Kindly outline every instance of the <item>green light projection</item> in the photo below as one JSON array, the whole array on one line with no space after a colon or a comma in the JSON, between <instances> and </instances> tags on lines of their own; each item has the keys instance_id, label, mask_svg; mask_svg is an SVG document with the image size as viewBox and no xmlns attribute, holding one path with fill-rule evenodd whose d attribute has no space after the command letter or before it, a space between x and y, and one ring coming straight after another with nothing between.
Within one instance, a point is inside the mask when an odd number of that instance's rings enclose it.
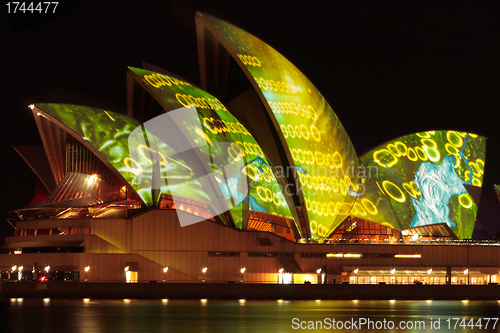
<instances>
[{"instance_id":1,"label":"green light projection","mask_svg":"<svg viewBox=\"0 0 500 333\"><path fill-rule=\"evenodd\" d=\"M428 131L404 136L377 147L361 156L362 165L366 167L366 174L363 182L364 192L354 206L351 215L400 229L438 223L446 223L460 239L471 237L478 207L469 193L472 187L482 187L484 170L486 138L471 133L452 131Z\"/></svg>"},{"instance_id":2,"label":"green light projection","mask_svg":"<svg viewBox=\"0 0 500 333\"><path fill-rule=\"evenodd\" d=\"M50 115L73 131L104 157L123 177L139 195L146 205L152 205L153 201L150 194L141 183L136 181L136 176L148 162L145 160L137 162L129 160L128 137L132 131L140 125L138 121L118 113L90 107L65 104L37 104L36 107Z\"/></svg>"},{"instance_id":3,"label":"green light projection","mask_svg":"<svg viewBox=\"0 0 500 333\"><path fill-rule=\"evenodd\" d=\"M248 33L228 23L205 14L198 14L212 26L207 26L228 50L254 85L277 124L276 129L282 136L291 155L290 165L295 166L300 184L299 196L303 195L306 206L312 238L321 241L331 233L348 215L358 193L357 175L359 163L355 151L347 134L335 113L321 94L305 76L290 62L270 46Z\"/></svg>"},{"instance_id":4,"label":"green light projection","mask_svg":"<svg viewBox=\"0 0 500 333\"><path fill-rule=\"evenodd\" d=\"M198 88L193 86L186 82L169 76L137 68L129 68L135 81L142 82L144 87L168 110L174 110L184 107L191 108L197 112L189 113L198 119L191 119L203 126L194 128L186 123L187 134L194 140L214 176L227 203L236 227L241 229L249 209L256 211L264 212L292 219L292 215L281 190L276 180L274 170L253 137L246 129L226 108L218 99ZM165 186L162 191L169 190ZM297 224L297 230L301 230ZM246 194L248 187L248 197Z\"/></svg>"},{"instance_id":5,"label":"green light projection","mask_svg":"<svg viewBox=\"0 0 500 333\"><path fill-rule=\"evenodd\" d=\"M152 197L153 177L153 156L159 152L159 164L163 179L163 183L166 183L165 175L167 170L175 172L175 176L168 180L169 188L163 192L169 194L173 188L178 195L203 203L210 207L212 199L204 190L203 186L198 182L192 170L181 157L172 158L175 154L174 150L143 129L138 121L124 115L113 112L95 108L83 106L60 104L38 104L36 106L69 128L85 141L112 165L117 170L136 192L146 205L153 206L157 199ZM154 150L144 143L144 136L158 143ZM137 128L142 129L140 137L130 136Z\"/></svg>"}]
</instances>

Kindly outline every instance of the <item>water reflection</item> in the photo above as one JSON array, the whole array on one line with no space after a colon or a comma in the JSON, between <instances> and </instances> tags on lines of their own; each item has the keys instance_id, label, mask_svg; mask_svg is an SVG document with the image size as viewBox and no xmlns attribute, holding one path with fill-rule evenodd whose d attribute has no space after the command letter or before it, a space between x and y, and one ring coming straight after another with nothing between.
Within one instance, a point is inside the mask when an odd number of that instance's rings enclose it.
<instances>
[{"instance_id":1,"label":"water reflection","mask_svg":"<svg viewBox=\"0 0 500 333\"><path fill-rule=\"evenodd\" d=\"M431 322L440 323L439 331L454 332L500 331L500 322L493 330L494 319L489 321L489 327L485 329L486 320L482 320L481 330L477 325L479 318L498 318L500 314L500 301L402 301L398 300L384 301L328 301L324 300L302 301L259 301L239 300L229 301L203 300L184 301L176 300L99 300L91 299L71 300L13 299L0 300L2 320L2 332L177 332L221 333L286 332L295 332L294 328L324 328L316 331L332 331L331 327L336 324L339 332L366 332L373 331L367 325L346 330L346 325L364 320L372 323L394 322L395 328L391 330L386 324L386 329L376 330L383 332L401 331L422 332L437 331L436 326L431 330ZM408 324L406 330L396 329L401 322ZM454 330L455 321L451 318L461 318ZM425 327L417 327L417 322L423 322ZM448 330L448 321L452 326ZM461 326L463 317L465 325Z\"/></svg>"}]
</instances>

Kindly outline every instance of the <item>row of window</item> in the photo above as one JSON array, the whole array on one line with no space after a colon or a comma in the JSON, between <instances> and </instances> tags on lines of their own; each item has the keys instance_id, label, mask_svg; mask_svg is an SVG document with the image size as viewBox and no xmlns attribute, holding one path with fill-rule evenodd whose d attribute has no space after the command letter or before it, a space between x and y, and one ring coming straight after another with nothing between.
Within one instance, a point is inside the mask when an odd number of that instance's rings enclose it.
<instances>
[{"instance_id":1,"label":"row of window","mask_svg":"<svg viewBox=\"0 0 500 333\"><path fill-rule=\"evenodd\" d=\"M240 255L240 253L238 252L208 252L208 256L222 256L239 257Z\"/></svg>"},{"instance_id":2,"label":"row of window","mask_svg":"<svg viewBox=\"0 0 500 333\"><path fill-rule=\"evenodd\" d=\"M419 254L408 254L386 253L370 253L366 254L358 253L302 253L300 257L305 258L361 258L396 258L417 259L421 259L423 255ZM275 257L294 256L294 253L270 252L248 252L248 257ZM239 252L208 252L208 256L232 256L237 257L241 256Z\"/></svg>"},{"instance_id":3,"label":"row of window","mask_svg":"<svg viewBox=\"0 0 500 333\"><path fill-rule=\"evenodd\" d=\"M251 257L275 257L292 256L295 254L293 253L284 253L274 252L270 253L254 252L248 252L248 256ZM208 256L228 256L239 257L241 253L237 252L208 252Z\"/></svg>"},{"instance_id":4,"label":"row of window","mask_svg":"<svg viewBox=\"0 0 500 333\"><path fill-rule=\"evenodd\" d=\"M267 253L255 252L249 252L248 255L250 257L287 257L294 256L294 253L290 253L274 252Z\"/></svg>"},{"instance_id":5,"label":"row of window","mask_svg":"<svg viewBox=\"0 0 500 333\"><path fill-rule=\"evenodd\" d=\"M23 236L44 235L69 235L90 234L90 227L73 227L71 228L58 228L38 229L16 230L16 236Z\"/></svg>"},{"instance_id":6,"label":"row of window","mask_svg":"<svg viewBox=\"0 0 500 333\"><path fill-rule=\"evenodd\" d=\"M401 277L395 276L364 276L360 277L354 276L350 276L349 281L350 284L438 284L442 285L446 284L446 277L434 277L406 276ZM451 279L451 284L470 284L475 285L488 284L488 278L484 278L483 276L479 277L455 276ZM494 277L496 276L492 276L492 281L494 281ZM495 282L489 282L494 284Z\"/></svg>"},{"instance_id":7,"label":"row of window","mask_svg":"<svg viewBox=\"0 0 500 333\"><path fill-rule=\"evenodd\" d=\"M32 247L18 248L12 249L14 248L5 249L3 253L10 254L15 254L38 253L82 253L86 251L83 246L74 247L70 247L66 246L67 247Z\"/></svg>"},{"instance_id":8,"label":"row of window","mask_svg":"<svg viewBox=\"0 0 500 333\"><path fill-rule=\"evenodd\" d=\"M387 253L369 253L365 254L359 253L302 253L301 256L303 258L325 258L323 257L332 258L345 258L349 259L356 258L392 258L421 259L423 255L419 254L409 254Z\"/></svg>"}]
</instances>

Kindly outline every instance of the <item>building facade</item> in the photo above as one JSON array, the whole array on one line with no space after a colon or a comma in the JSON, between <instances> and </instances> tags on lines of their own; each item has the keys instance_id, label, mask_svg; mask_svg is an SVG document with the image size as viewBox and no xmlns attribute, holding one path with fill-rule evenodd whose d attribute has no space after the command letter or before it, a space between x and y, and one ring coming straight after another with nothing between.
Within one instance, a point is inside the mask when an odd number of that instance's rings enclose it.
<instances>
[{"instance_id":1,"label":"building facade","mask_svg":"<svg viewBox=\"0 0 500 333\"><path fill-rule=\"evenodd\" d=\"M24 236L8 237L5 245L9 253L0 255L4 279L18 280L20 266L24 280L32 280L34 270L50 279L97 282L148 282L153 281L171 283L179 282L208 283L315 283L404 284L447 284L447 275L450 284L478 284L497 283L500 276L498 243L483 243L452 240L430 244L426 242L386 242L368 241L364 244L354 240L340 239L329 244L299 244L268 232L256 231L240 231L210 221L206 221L182 228L175 209L154 209L130 218L101 218L47 219L18 222L18 232ZM57 230L56 234L45 234L46 230Z\"/></svg>"},{"instance_id":2,"label":"building facade","mask_svg":"<svg viewBox=\"0 0 500 333\"><path fill-rule=\"evenodd\" d=\"M13 211L9 221L15 228L15 236L7 238L0 264L4 280L36 280L41 276L56 280L106 282L113 281L140 282L309 283L481 284L498 282L497 243L470 243L484 176L485 138L473 133L450 131L430 131L406 135L387 142L358 157L342 124L322 95L294 65L265 43L233 25L204 14L196 14L202 89L173 74L150 66L127 69L128 115L92 107L61 104L36 104L31 107L44 147L15 147L37 176L37 194L29 206Z\"/></svg>"}]
</instances>

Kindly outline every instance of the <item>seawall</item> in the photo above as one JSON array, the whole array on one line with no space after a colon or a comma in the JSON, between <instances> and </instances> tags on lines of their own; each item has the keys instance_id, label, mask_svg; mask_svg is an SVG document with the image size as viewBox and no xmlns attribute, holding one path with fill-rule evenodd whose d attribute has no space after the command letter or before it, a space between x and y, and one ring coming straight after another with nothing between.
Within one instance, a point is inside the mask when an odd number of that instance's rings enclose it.
<instances>
[{"instance_id":1,"label":"seawall","mask_svg":"<svg viewBox=\"0 0 500 333\"><path fill-rule=\"evenodd\" d=\"M49 283L43 285L33 282L2 282L0 295L4 298L59 298L136 299L199 299L203 298L216 299L279 300L308 300L312 299L333 300L382 300L389 299L412 300L425 300L429 299L440 300L500 300L500 285L368 285L328 284L324 285L294 284L287 285L269 284L175 283L93 283L89 282Z\"/></svg>"}]
</instances>

